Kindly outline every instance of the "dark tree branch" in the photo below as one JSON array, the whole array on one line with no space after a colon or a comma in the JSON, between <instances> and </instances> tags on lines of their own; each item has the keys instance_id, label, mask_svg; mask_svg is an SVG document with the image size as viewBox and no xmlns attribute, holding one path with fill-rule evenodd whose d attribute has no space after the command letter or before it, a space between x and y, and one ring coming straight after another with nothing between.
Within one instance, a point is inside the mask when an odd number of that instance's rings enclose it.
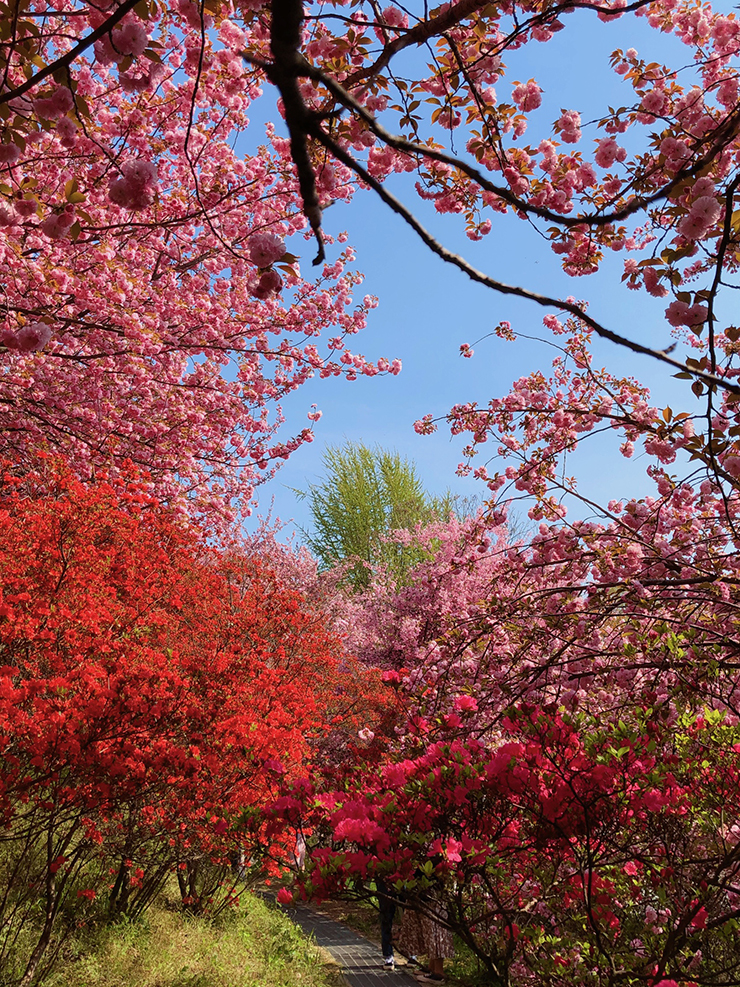
<instances>
[{"instance_id":1,"label":"dark tree branch","mask_svg":"<svg viewBox=\"0 0 740 987\"><path fill-rule=\"evenodd\" d=\"M309 133L335 157L349 168L366 184L375 191L384 202L411 227L428 247L444 261L457 267L475 281L503 294L524 298L542 306L566 312L583 322L599 336L636 353L651 357L681 372L688 373L707 384L740 396L740 386L714 374L690 367L669 356L665 351L653 349L610 330L591 317L586 311L574 303L533 292L521 287L501 282L476 269L463 258L449 250L437 241L404 204L394 196L358 162L323 130L317 122L312 120Z\"/></svg>"},{"instance_id":2,"label":"dark tree branch","mask_svg":"<svg viewBox=\"0 0 740 987\"><path fill-rule=\"evenodd\" d=\"M274 61L270 65L260 64L269 80L276 86L283 100L285 119L291 141L291 155L297 172L304 213L318 242L318 253L313 263L318 266L325 258L324 242L321 227L322 212L316 188L315 174L310 158L307 138L314 115L306 106L299 89L299 78L305 75L306 62L299 51L303 13L302 0L272 0L271 49Z\"/></svg>"},{"instance_id":3,"label":"dark tree branch","mask_svg":"<svg viewBox=\"0 0 740 987\"><path fill-rule=\"evenodd\" d=\"M50 64L45 66L32 76L25 82L13 89L0 94L0 104L6 103L23 95L61 68L67 68L86 50L98 40L108 34L114 26L124 18L127 13L135 7L139 0L123 0L120 6L98 27L67 52Z\"/></svg>"},{"instance_id":4,"label":"dark tree branch","mask_svg":"<svg viewBox=\"0 0 740 987\"><path fill-rule=\"evenodd\" d=\"M403 34L397 36L386 45L378 59L370 66L360 69L346 79L347 85L352 86L368 78L373 78L386 67L397 53L410 46L423 44L433 36L449 30L487 5L488 0L461 0L456 4L452 4L441 14L419 22Z\"/></svg>"},{"instance_id":5,"label":"dark tree branch","mask_svg":"<svg viewBox=\"0 0 740 987\"><path fill-rule=\"evenodd\" d=\"M409 140L386 130L344 87L315 67L307 65L304 71L307 76L320 82L348 109L357 114L378 138L390 147L413 156L425 157L458 169L484 190L497 196L522 213L530 214L568 228L581 226L602 227L626 218L665 198L682 182L698 173L714 160L724 147L736 136L740 122L740 109L733 112L713 133L716 138L706 152L690 166L676 173L673 178L652 195L635 197L624 206L609 213L581 214L575 217L567 217L543 207L533 205L515 195L509 188L495 185L478 169L453 155Z\"/></svg>"},{"instance_id":6,"label":"dark tree branch","mask_svg":"<svg viewBox=\"0 0 740 987\"><path fill-rule=\"evenodd\" d=\"M740 387L717 374L714 360L710 372L672 358L667 351L653 349L612 331L594 319L578 305L501 282L481 272L437 241L404 204L394 196L359 162L322 128L321 121L327 115L308 109L300 91L299 79L310 78L325 86L344 107L359 116L379 139L401 152L438 161L459 169L482 188L496 195L517 209L566 226L601 226L626 217L665 197L682 181L705 168L737 133L740 122L740 109L729 115L712 134L711 146L691 167L683 170L651 196L635 198L620 209L607 214L586 214L571 219L531 205L515 196L509 189L494 185L477 169L452 156L390 133L344 87L308 62L299 51L303 11L301 0L272 0L271 47L274 62L268 63L242 52L245 61L261 69L277 88L283 101L293 161L297 171L304 212L318 241L319 250L313 264L319 264L325 256L321 226L321 208L317 192L315 175L309 152L309 138L314 139L377 193L382 200L412 228L426 245L445 262L453 264L475 281L503 294L524 298L543 306L566 312L584 323L599 336L636 353L653 358L714 388L719 387L740 397ZM437 17L421 22L389 43L380 58L386 66L395 53L412 44L422 43L435 33L443 32L481 8L483 0L463 0ZM579 2L567 2L538 16L551 20L560 11L581 8L609 12L610 8ZM642 8L648 0L636 0L625 10Z\"/></svg>"},{"instance_id":7,"label":"dark tree branch","mask_svg":"<svg viewBox=\"0 0 740 987\"><path fill-rule=\"evenodd\" d=\"M722 236L717 252L713 282L709 293L707 317L709 351L710 357L710 369L712 373L716 373L716 358L714 325L715 321L714 307L721 280L722 269L727 250L732 238L732 223L733 205L735 194L740 183L740 174L733 179L725 192L725 213Z\"/></svg>"},{"instance_id":8,"label":"dark tree branch","mask_svg":"<svg viewBox=\"0 0 740 987\"><path fill-rule=\"evenodd\" d=\"M388 44L375 62L369 67L360 69L346 79L346 85L352 86L369 78L373 78L386 67L397 53L413 45L422 45L431 38L449 31L461 22L477 13L488 5L488 0L461 0L457 3L449 5L442 13L420 21L403 34L396 37ZM578 9L590 9L597 13L619 15L636 10L649 4L653 0L633 0L633 3L617 9L595 3L580 2L576 1L555 5L544 12L534 16L524 25L519 28L520 33L532 26L545 24L554 20L562 13Z\"/></svg>"}]
</instances>

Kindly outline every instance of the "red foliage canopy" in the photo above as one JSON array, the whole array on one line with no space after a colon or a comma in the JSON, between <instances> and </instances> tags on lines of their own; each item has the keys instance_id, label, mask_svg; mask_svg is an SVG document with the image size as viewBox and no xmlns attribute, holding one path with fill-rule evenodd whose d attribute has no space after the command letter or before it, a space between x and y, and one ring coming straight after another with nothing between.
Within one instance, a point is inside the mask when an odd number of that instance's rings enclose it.
<instances>
[{"instance_id":1,"label":"red foliage canopy","mask_svg":"<svg viewBox=\"0 0 740 987\"><path fill-rule=\"evenodd\" d=\"M8 851L16 869L6 923L7 935L0 938L0 963L18 926L38 906L39 888L46 887L46 925L27 969L32 970L51 940L57 912L70 893L90 899L107 893L111 910L135 907L137 895L144 901L174 867L187 869L186 893L198 903L206 888L195 872L201 862L213 887L213 863L223 869L248 840L261 837L249 823L251 811L265 799L275 781L304 762L315 740L354 702L351 677L342 669L342 689L337 688L339 645L322 618L297 590L283 587L263 559L204 545L197 530L174 520L134 481L116 489L106 481L87 487L62 470L51 468L43 476L3 477L0 508L0 807Z\"/></svg>"}]
</instances>

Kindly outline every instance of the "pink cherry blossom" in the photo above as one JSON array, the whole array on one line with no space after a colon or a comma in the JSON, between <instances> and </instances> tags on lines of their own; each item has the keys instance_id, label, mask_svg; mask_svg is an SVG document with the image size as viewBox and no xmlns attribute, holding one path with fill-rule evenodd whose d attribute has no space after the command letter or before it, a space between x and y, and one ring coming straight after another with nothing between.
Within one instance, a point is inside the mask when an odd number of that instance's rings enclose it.
<instances>
[{"instance_id":1,"label":"pink cherry blossom","mask_svg":"<svg viewBox=\"0 0 740 987\"><path fill-rule=\"evenodd\" d=\"M269 269L261 274L259 280L252 290L252 293L256 298L265 299L279 292L283 286L283 280L279 273L273 269Z\"/></svg>"},{"instance_id":2,"label":"pink cherry blossom","mask_svg":"<svg viewBox=\"0 0 740 987\"><path fill-rule=\"evenodd\" d=\"M540 107L542 101L541 94L542 91L537 83L531 78L526 84L518 83L513 90L512 98L518 109L524 112L529 112Z\"/></svg>"},{"instance_id":3,"label":"pink cherry blossom","mask_svg":"<svg viewBox=\"0 0 740 987\"><path fill-rule=\"evenodd\" d=\"M62 239L67 237L70 229L75 221L75 211L73 206L67 206L62 211L52 213L40 224L40 228L50 239Z\"/></svg>"},{"instance_id":4,"label":"pink cherry blossom","mask_svg":"<svg viewBox=\"0 0 740 987\"><path fill-rule=\"evenodd\" d=\"M260 268L267 267L281 259L285 252L284 241L275 234L268 232L260 232L252 235L248 242L248 253L250 260Z\"/></svg>"},{"instance_id":5,"label":"pink cherry blossom","mask_svg":"<svg viewBox=\"0 0 740 987\"><path fill-rule=\"evenodd\" d=\"M703 236L709 229L715 225L721 213L720 203L712 196L701 196L693 202L687 215L678 223L678 232L689 239L697 239Z\"/></svg>"},{"instance_id":6,"label":"pink cherry blossom","mask_svg":"<svg viewBox=\"0 0 740 987\"><path fill-rule=\"evenodd\" d=\"M621 162L625 160L626 156L626 149L618 145L613 137L603 139L599 142L595 157L596 164L603 168L610 168L615 162Z\"/></svg>"},{"instance_id":7,"label":"pink cherry blossom","mask_svg":"<svg viewBox=\"0 0 740 987\"><path fill-rule=\"evenodd\" d=\"M33 108L39 117L49 120L55 120L60 118L67 114L74 106L74 99L68 87L64 86L58 86L48 97L38 98L33 101Z\"/></svg>"},{"instance_id":8,"label":"pink cherry blossom","mask_svg":"<svg viewBox=\"0 0 740 987\"><path fill-rule=\"evenodd\" d=\"M18 161L21 155L20 149L17 145L10 143L5 144L0 144L0 165L13 165Z\"/></svg>"},{"instance_id":9,"label":"pink cherry blossom","mask_svg":"<svg viewBox=\"0 0 740 987\"><path fill-rule=\"evenodd\" d=\"M408 16L401 10L394 6L387 6L382 11L382 22L390 27L401 28L408 28Z\"/></svg>"},{"instance_id":10,"label":"pink cherry blossom","mask_svg":"<svg viewBox=\"0 0 740 987\"><path fill-rule=\"evenodd\" d=\"M580 114L575 111L564 111L558 120L556 126L562 140L566 143L576 143L580 141L581 137L581 121Z\"/></svg>"},{"instance_id":11,"label":"pink cherry blossom","mask_svg":"<svg viewBox=\"0 0 740 987\"><path fill-rule=\"evenodd\" d=\"M67 116L63 116L58 122L56 127L56 131L61 141L62 145L69 148L74 146L75 142L75 138L78 128L76 122Z\"/></svg>"},{"instance_id":12,"label":"pink cherry blossom","mask_svg":"<svg viewBox=\"0 0 740 987\"><path fill-rule=\"evenodd\" d=\"M146 48L148 41L148 37L145 25L139 19L129 15L124 22L113 29L111 36L111 43L114 50L122 56L128 55L136 58L142 54Z\"/></svg>"},{"instance_id":13,"label":"pink cherry blossom","mask_svg":"<svg viewBox=\"0 0 740 987\"><path fill-rule=\"evenodd\" d=\"M28 323L19 329L15 334L15 347L10 348L15 348L24 353L34 352L44 348L52 338L52 333L50 327L44 323L35 322Z\"/></svg>"},{"instance_id":14,"label":"pink cherry blossom","mask_svg":"<svg viewBox=\"0 0 740 987\"><path fill-rule=\"evenodd\" d=\"M113 180L110 185L108 194L111 202L124 208L134 210L145 209L153 203L156 194L157 172L157 167L154 163L140 159L126 162L121 169L121 177Z\"/></svg>"},{"instance_id":15,"label":"pink cherry blossom","mask_svg":"<svg viewBox=\"0 0 740 987\"><path fill-rule=\"evenodd\" d=\"M692 326L699 325L706 321L707 313L707 306L699 303L695 303L690 305L686 302L676 300L670 304L666 310L666 317L670 324L676 326Z\"/></svg>"},{"instance_id":16,"label":"pink cherry blossom","mask_svg":"<svg viewBox=\"0 0 740 987\"><path fill-rule=\"evenodd\" d=\"M19 214L10 206L4 203L0 205L0 226L8 227L16 225L19 221Z\"/></svg>"}]
</instances>

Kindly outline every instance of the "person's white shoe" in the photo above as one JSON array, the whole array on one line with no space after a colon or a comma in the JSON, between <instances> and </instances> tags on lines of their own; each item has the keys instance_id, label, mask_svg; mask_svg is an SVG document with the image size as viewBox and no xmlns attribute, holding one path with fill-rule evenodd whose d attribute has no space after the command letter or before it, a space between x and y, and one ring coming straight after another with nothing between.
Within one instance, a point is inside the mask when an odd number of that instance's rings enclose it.
<instances>
[{"instance_id":1,"label":"person's white shoe","mask_svg":"<svg viewBox=\"0 0 740 987\"><path fill-rule=\"evenodd\" d=\"M390 957L384 957L384 966L388 969L392 970L395 966L395 960L392 956Z\"/></svg>"}]
</instances>

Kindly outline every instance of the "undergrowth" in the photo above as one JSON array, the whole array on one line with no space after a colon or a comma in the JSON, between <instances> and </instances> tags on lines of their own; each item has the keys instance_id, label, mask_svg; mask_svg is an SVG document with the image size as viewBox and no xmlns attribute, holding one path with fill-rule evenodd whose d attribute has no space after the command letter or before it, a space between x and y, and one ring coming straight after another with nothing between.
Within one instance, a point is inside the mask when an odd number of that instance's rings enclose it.
<instances>
[{"instance_id":1,"label":"undergrowth","mask_svg":"<svg viewBox=\"0 0 740 987\"><path fill-rule=\"evenodd\" d=\"M43 984L47 987L338 987L340 981L335 970L325 964L318 950L283 914L251 895L245 895L243 905L213 920L187 915L168 906L165 900L155 903L141 920L133 922L121 921L111 926L83 929L67 944L54 972Z\"/></svg>"}]
</instances>

